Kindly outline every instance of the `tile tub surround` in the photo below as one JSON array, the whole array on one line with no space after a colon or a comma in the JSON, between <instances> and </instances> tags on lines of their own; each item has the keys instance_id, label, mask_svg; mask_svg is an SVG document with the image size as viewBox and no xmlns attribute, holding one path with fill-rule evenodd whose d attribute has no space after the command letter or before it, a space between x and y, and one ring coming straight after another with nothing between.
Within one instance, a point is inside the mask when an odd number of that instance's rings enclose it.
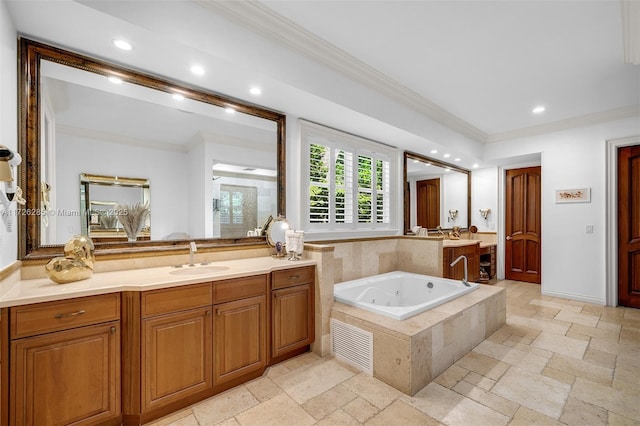
<instances>
[{"instance_id":1,"label":"tile tub surround","mask_svg":"<svg viewBox=\"0 0 640 426\"><path fill-rule=\"evenodd\" d=\"M373 376L409 395L413 395L429 383L438 375L504 325L506 317L506 294L503 288L480 285L475 291L402 321L396 320L338 302L334 303L330 317L373 333L374 338Z\"/></svg>"},{"instance_id":2,"label":"tile tub surround","mask_svg":"<svg viewBox=\"0 0 640 426\"><path fill-rule=\"evenodd\" d=\"M561 426L640 425L640 406L637 395L640 384L640 309L614 308L542 296L539 285L504 281L494 284L507 290L507 323L413 396L408 396L375 378L359 372L329 356L322 358L313 353L308 353L268 368L262 377L154 422L153 426L183 425L208 426L217 424L241 426L296 426L311 424L325 426L348 425L487 425L556 425ZM543 349L549 333L565 339L575 351L570 356L560 352L567 350L558 346ZM526 400L521 397L518 388L533 389ZM544 385L549 385L548 395L540 392ZM554 400L547 405L542 402L545 398ZM511 389L514 379L518 380L516 388ZM586 321L571 322L579 318Z\"/></svg>"},{"instance_id":3,"label":"tile tub surround","mask_svg":"<svg viewBox=\"0 0 640 426\"><path fill-rule=\"evenodd\" d=\"M398 270L434 276L442 276L442 249L443 239L439 237L400 236L375 238L346 241L335 241L305 244L304 258L313 260L317 263L316 292L315 296L316 304L316 340L312 346L314 352L321 356L330 354L330 312L334 302L333 295L333 285L337 283Z\"/></svg>"}]
</instances>

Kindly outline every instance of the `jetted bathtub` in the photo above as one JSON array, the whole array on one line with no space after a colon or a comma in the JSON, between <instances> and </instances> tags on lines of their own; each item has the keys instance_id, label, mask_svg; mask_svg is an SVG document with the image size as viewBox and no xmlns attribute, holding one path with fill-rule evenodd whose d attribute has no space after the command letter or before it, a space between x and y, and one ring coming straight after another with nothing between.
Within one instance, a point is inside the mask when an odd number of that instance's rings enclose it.
<instances>
[{"instance_id":1,"label":"jetted bathtub","mask_svg":"<svg viewBox=\"0 0 640 426\"><path fill-rule=\"evenodd\" d=\"M476 289L479 285L471 282L469 288L460 281L405 272L397 271L374 276L345 282L334 285L334 299L343 303L387 316L398 320L402 320L459 297Z\"/></svg>"}]
</instances>

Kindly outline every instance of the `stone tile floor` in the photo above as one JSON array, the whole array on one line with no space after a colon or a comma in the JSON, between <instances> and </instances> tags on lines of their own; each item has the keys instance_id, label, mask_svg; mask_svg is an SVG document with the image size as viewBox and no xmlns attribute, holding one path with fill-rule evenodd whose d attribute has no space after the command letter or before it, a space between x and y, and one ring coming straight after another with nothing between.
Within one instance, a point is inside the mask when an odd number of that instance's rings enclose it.
<instances>
[{"instance_id":1,"label":"stone tile floor","mask_svg":"<svg viewBox=\"0 0 640 426\"><path fill-rule=\"evenodd\" d=\"M256 425L300 426L309 425L531 425L640 425L640 309L614 308L543 296L538 285L503 280L495 285L507 288L507 324L476 347L414 396L407 396L380 381L330 357L321 358L310 352L271 367L259 378L157 421L153 426Z\"/></svg>"}]
</instances>

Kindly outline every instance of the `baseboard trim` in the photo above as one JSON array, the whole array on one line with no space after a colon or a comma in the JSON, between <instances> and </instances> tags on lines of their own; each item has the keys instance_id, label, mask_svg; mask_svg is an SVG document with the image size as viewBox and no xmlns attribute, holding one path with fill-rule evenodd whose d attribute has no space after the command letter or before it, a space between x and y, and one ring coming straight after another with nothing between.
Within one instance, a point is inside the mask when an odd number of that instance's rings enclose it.
<instances>
[{"instance_id":1,"label":"baseboard trim","mask_svg":"<svg viewBox=\"0 0 640 426\"><path fill-rule=\"evenodd\" d=\"M600 298L570 293L554 291L548 291L543 289L540 294L547 296L573 300L588 303L599 305L606 305L606 301L604 297Z\"/></svg>"}]
</instances>

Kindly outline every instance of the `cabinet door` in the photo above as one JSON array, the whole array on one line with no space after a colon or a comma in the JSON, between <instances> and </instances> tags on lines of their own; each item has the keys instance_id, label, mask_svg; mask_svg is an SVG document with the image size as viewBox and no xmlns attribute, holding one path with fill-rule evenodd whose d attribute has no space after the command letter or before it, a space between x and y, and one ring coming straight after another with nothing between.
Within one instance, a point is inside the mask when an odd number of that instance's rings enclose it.
<instances>
[{"instance_id":1,"label":"cabinet door","mask_svg":"<svg viewBox=\"0 0 640 426\"><path fill-rule=\"evenodd\" d=\"M16 340L11 343L12 372L11 383L11 423L17 425L55 425L72 424L77 425L94 424L116 418L120 415L120 325L118 321L104 324L84 327Z\"/></svg>"},{"instance_id":2,"label":"cabinet door","mask_svg":"<svg viewBox=\"0 0 640 426\"><path fill-rule=\"evenodd\" d=\"M212 330L211 307L206 307L144 319L142 324L144 337L142 348L142 358L144 367L142 372L143 412L181 399L189 395L197 393L212 387Z\"/></svg>"},{"instance_id":3,"label":"cabinet door","mask_svg":"<svg viewBox=\"0 0 640 426\"><path fill-rule=\"evenodd\" d=\"M215 378L216 384L223 383L248 373L264 368L266 364L266 296L257 296L214 306L216 313L214 318L215 328Z\"/></svg>"},{"instance_id":4,"label":"cabinet door","mask_svg":"<svg viewBox=\"0 0 640 426\"><path fill-rule=\"evenodd\" d=\"M272 307L273 311L272 328L272 357L276 357L314 342L313 295L313 287L311 283L272 291Z\"/></svg>"}]
</instances>

